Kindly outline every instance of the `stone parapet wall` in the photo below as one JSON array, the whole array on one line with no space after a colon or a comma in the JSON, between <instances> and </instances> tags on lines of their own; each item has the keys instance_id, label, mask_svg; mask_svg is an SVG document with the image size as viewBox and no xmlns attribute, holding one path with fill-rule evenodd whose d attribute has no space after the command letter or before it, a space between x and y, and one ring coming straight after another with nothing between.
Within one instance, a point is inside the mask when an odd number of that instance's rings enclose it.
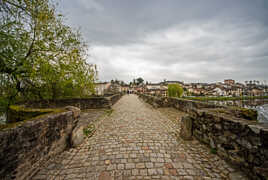
<instances>
[{"instance_id":1,"label":"stone parapet wall","mask_svg":"<svg viewBox=\"0 0 268 180\"><path fill-rule=\"evenodd\" d=\"M256 110L241 108L237 107L233 107L216 105L209 103L191 100L184 99L180 98L160 97L152 96L143 94L139 94L137 95L141 98L146 102L154 106L155 107L172 107L179 110L184 112L189 113L193 112L193 110L198 109L220 109L225 112L225 113L238 118L241 118L249 120L257 120L257 112Z\"/></svg>"},{"instance_id":2,"label":"stone parapet wall","mask_svg":"<svg viewBox=\"0 0 268 180\"><path fill-rule=\"evenodd\" d=\"M108 98L106 97L93 97L89 98L80 98L64 99L60 99L48 101L39 101L26 103L27 108L28 107L41 108L58 108L68 106L74 106L80 108L81 110L88 109L107 108L111 107L110 106L110 103Z\"/></svg>"},{"instance_id":3,"label":"stone parapet wall","mask_svg":"<svg viewBox=\"0 0 268 180\"><path fill-rule=\"evenodd\" d=\"M177 108L184 112L188 112L193 109L208 108L218 108L223 106L220 106L203 102L201 102L190 100L183 99L177 98L161 97L153 96L142 94L138 94L138 96L148 103L155 106L156 107L172 107Z\"/></svg>"},{"instance_id":4,"label":"stone parapet wall","mask_svg":"<svg viewBox=\"0 0 268 180\"><path fill-rule=\"evenodd\" d=\"M221 157L225 159L229 162L245 171L253 179L265 179L265 177L268 177L268 125L258 123L240 118L229 116L224 115L226 114L217 113L210 110L197 110L196 113L192 113L191 117L192 119L192 132L195 137L202 142L210 146Z\"/></svg>"},{"instance_id":5,"label":"stone parapet wall","mask_svg":"<svg viewBox=\"0 0 268 180\"><path fill-rule=\"evenodd\" d=\"M117 102L117 101L124 95L120 93L118 94L117 94L107 97L110 102L110 104L111 106Z\"/></svg>"},{"instance_id":6,"label":"stone parapet wall","mask_svg":"<svg viewBox=\"0 0 268 180\"><path fill-rule=\"evenodd\" d=\"M142 94L138 95L146 102L156 107L171 107L187 113L193 127L186 129L191 129L192 133L195 138L211 147L212 151L217 153L218 155L234 165L242 169L253 179L267 179L268 175L268 124L262 124L253 119L256 117L255 111L248 110L250 111L240 108L230 108L225 106L221 106L195 101L176 98L165 98L150 96ZM186 124L189 120L185 119Z\"/></svg>"},{"instance_id":7,"label":"stone parapet wall","mask_svg":"<svg viewBox=\"0 0 268 180\"><path fill-rule=\"evenodd\" d=\"M3 128L0 132L0 179L29 179L38 169L39 165L46 161L51 157L65 150L69 145L69 140L73 129L76 123L76 119L80 111L73 111L69 108L68 110L64 110L58 113L52 113L44 115L39 116L32 119L23 121L16 124L12 124L4 129Z\"/></svg>"},{"instance_id":8,"label":"stone parapet wall","mask_svg":"<svg viewBox=\"0 0 268 180\"><path fill-rule=\"evenodd\" d=\"M88 109L108 108L112 108L110 107L119 100L122 95L123 94L115 94L110 96L104 97L99 97L79 98L61 99L44 101L39 101L23 103L21 103L27 106L27 107L42 108L59 108L67 106L74 106L80 108L81 110Z\"/></svg>"},{"instance_id":9,"label":"stone parapet wall","mask_svg":"<svg viewBox=\"0 0 268 180\"><path fill-rule=\"evenodd\" d=\"M161 107L168 107L172 105L168 103L167 98L162 97L152 96L143 94L139 94L137 95L141 98L146 102L156 108Z\"/></svg>"},{"instance_id":10,"label":"stone parapet wall","mask_svg":"<svg viewBox=\"0 0 268 180\"><path fill-rule=\"evenodd\" d=\"M29 179L38 169L42 163L47 161L51 157L63 151L71 145L70 142L73 130L77 125L78 118L80 114L80 108L82 109L109 108L119 100L122 94L117 94L107 97L99 97L76 99L69 99L57 100L52 102L46 101L32 102L27 104L14 106L10 109L9 118L13 119L12 123L5 124L0 126L0 179ZM35 109L38 108L49 108L51 109Z\"/></svg>"},{"instance_id":11,"label":"stone parapet wall","mask_svg":"<svg viewBox=\"0 0 268 180\"><path fill-rule=\"evenodd\" d=\"M38 115L43 114L50 112L54 112L56 107L57 108L63 108L67 106L73 106L78 108L82 110L89 109L111 108L113 104L114 104L121 98L123 94L118 93L118 94L111 95L106 97L100 97L82 98L64 99L60 99L52 101L37 101L33 102L21 103L18 105L10 106L7 115L7 121L8 123L12 123L25 120ZM41 109L36 109L36 108L40 108ZM46 108L47 109L42 109L42 108ZM30 109L33 108L35 109Z\"/></svg>"}]
</instances>

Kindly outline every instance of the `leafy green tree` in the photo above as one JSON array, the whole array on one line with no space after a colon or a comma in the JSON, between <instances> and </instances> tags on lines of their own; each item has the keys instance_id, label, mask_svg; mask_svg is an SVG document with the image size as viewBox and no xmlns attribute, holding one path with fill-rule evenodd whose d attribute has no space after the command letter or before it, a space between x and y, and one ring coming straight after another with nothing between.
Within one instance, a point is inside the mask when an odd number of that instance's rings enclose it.
<instances>
[{"instance_id":1,"label":"leafy green tree","mask_svg":"<svg viewBox=\"0 0 268 180\"><path fill-rule=\"evenodd\" d=\"M138 85L143 83L144 81L144 79L140 77L136 79L136 81Z\"/></svg>"},{"instance_id":2,"label":"leafy green tree","mask_svg":"<svg viewBox=\"0 0 268 180\"><path fill-rule=\"evenodd\" d=\"M182 87L178 84L169 84L168 87L168 96L171 97L180 97L183 95L183 91L184 92Z\"/></svg>"},{"instance_id":3,"label":"leafy green tree","mask_svg":"<svg viewBox=\"0 0 268 180\"><path fill-rule=\"evenodd\" d=\"M36 1L30 0L4 0L0 2L0 82L2 86L1 92L0 106L4 104L8 105L21 100L28 100L51 99L73 96L81 97L91 94L94 90L94 81L96 77L96 66L87 63L87 46L83 41L80 33L63 24L63 16L57 13L55 6L48 0L40 0Z\"/></svg>"}]
</instances>

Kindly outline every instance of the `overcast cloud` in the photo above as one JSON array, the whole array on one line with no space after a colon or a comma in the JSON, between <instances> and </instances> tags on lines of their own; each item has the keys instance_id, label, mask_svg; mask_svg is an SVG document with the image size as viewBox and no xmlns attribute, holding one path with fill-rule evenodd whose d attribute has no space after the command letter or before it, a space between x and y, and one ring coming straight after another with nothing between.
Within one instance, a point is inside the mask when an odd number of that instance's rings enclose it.
<instances>
[{"instance_id":1,"label":"overcast cloud","mask_svg":"<svg viewBox=\"0 0 268 180\"><path fill-rule=\"evenodd\" d=\"M226 78L232 78L239 81L250 80L268 80L268 0L159 0L60 0L60 10L67 18L66 23L76 28L80 27L83 35L89 46L89 62L97 64L101 81L108 81L115 79L130 81L134 78L141 77L148 81L157 82L164 80L179 80L187 82L210 82L221 81Z\"/></svg>"}]
</instances>

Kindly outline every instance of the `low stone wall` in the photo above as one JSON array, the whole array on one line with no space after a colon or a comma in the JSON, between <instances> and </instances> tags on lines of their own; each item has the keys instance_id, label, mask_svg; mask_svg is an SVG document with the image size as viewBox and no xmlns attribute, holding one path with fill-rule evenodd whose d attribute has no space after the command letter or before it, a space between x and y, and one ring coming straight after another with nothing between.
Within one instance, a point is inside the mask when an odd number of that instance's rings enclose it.
<instances>
[{"instance_id":1,"label":"low stone wall","mask_svg":"<svg viewBox=\"0 0 268 180\"><path fill-rule=\"evenodd\" d=\"M201 102L190 100L183 99L177 98L162 97L152 96L143 94L139 94L137 95L148 103L152 105L155 105L155 107L174 107L178 108L182 111L187 112L190 110L194 109L207 108L214 108L223 107L221 106L220 106L203 102Z\"/></svg>"},{"instance_id":2,"label":"low stone wall","mask_svg":"<svg viewBox=\"0 0 268 180\"><path fill-rule=\"evenodd\" d=\"M169 105L167 98L161 97L153 96L142 94L138 94L139 97L149 104L150 104L154 107L156 108L161 107L168 107L172 105L170 103Z\"/></svg>"},{"instance_id":3,"label":"low stone wall","mask_svg":"<svg viewBox=\"0 0 268 180\"><path fill-rule=\"evenodd\" d=\"M74 106L80 108L81 110L88 109L108 108L112 108L110 107L119 100L122 95L120 94L115 94L115 95L104 97L99 97L81 98L61 99L53 100L49 101L45 101L27 102L25 105L28 107L41 108L59 108L67 106Z\"/></svg>"},{"instance_id":4,"label":"low stone wall","mask_svg":"<svg viewBox=\"0 0 268 180\"><path fill-rule=\"evenodd\" d=\"M192 132L195 137L202 142L208 145L217 152L218 155L223 158L245 171L253 179L264 179L268 177L268 125L258 123L240 118L230 116L226 116L226 114L215 111L209 110L198 110L191 115L192 121Z\"/></svg>"},{"instance_id":5,"label":"low stone wall","mask_svg":"<svg viewBox=\"0 0 268 180\"><path fill-rule=\"evenodd\" d=\"M141 98L146 102L154 106L155 107L172 107L181 111L188 113L190 113L197 109L213 109L218 108L223 110L221 111L225 111L225 113L238 118L243 118L249 120L257 120L257 111L249 109L241 108L237 107L233 107L216 105L204 102L189 100L179 98L159 97L141 94L138 94L140 98Z\"/></svg>"},{"instance_id":6,"label":"low stone wall","mask_svg":"<svg viewBox=\"0 0 268 180\"><path fill-rule=\"evenodd\" d=\"M173 107L177 109L188 113L188 118L185 118L184 130L190 129L194 137L211 147L218 155L234 165L242 169L253 179L267 179L268 175L268 124L262 124L253 119L257 117L255 111L247 111L242 108L231 108L223 106L218 106L211 104L175 98L162 98L139 94L139 96L147 102L155 107ZM193 127L188 127L190 123ZM190 139L187 132L187 138Z\"/></svg>"},{"instance_id":7,"label":"low stone wall","mask_svg":"<svg viewBox=\"0 0 268 180\"><path fill-rule=\"evenodd\" d=\"M122 94L116 94L111 96L105 97L79 98L69 99L64 99L53 101L46 101L32 102L21 105L11 107L9 111L9 118L15 120L5 125L0 125L0 179L28 179L37 171L41 164L47 161L51 157L63 151L71 145L70 142L73 130L77 125L78 118L80 114L80 108L83 109L109 108L119 100ZM35 109L38 108L49 108L51 109Z\"/></svg>"},{"instance_id":8,"label":"low stone wall","mask_svg":"<svg viewBox=\"0 0 268 180\"><path fill-rule=\"evenodd\" d=\"M89 109L95 109L106 108L110 109L112 106L114 104L121 98L123 94L118 93L118 94L111 95L106 97L99 97L83 98L61 99L50 101L44 101L46 100L40 101L22 103L18 103L20 104L15 106L10 106L10 107L7 114L7 123L12 123L24 120L35 116L41 114L46 114L46 113L54 111L53 107L54 108L63 108L67 106L73 106L78 108L82 110ZM34 108L35 109L30 109L30 108ZM41 109L36 109L36 108L40 108ZM46 108L47 109L42 109L42 108Z\"/></svg>"},{"instance_id":9,"label":"low stone wall","mask_svg":"<svg viewBox=\"0 0 268 180\"><path fill-rule=\"evenodd\" d=\"M51 157L65 150L69 145L69 140L73 129L76 123L76 120L79 115L80 110L76 108L74 112L72 107L68 107L68 108L60 112L43 115L36 117L32 119L10 124L0 130L0 179L29 179L38 169L39 165L43 163Z\"/></svg>"},{"instance_id":10,"label":"low stone wall","mask_svg":"<svg viewBox=\"0 0 268 180\"><path fill-rule=\"evenodd\" d=\"M121 94L117 94L107 97L108 101L110 101L110 106L111 106L117 102L123 95L124 94L119 93Z\"/></svg>"}]
</instances>

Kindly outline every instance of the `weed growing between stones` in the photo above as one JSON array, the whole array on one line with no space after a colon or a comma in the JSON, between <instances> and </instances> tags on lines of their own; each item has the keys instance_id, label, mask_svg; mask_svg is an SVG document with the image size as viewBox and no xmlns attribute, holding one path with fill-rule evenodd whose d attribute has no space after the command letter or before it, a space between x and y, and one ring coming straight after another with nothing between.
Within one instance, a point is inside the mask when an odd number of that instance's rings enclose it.
<instances>
[{"instance_id":1,"label":"weed growing between stones","mask_svg":"<svg viewBox=\"0 0 268 180\"><path fill-rule=\"evenodd\" d=\"M84 127L83 132L86 137L91 137L94 133L96 129L95 130L95 125L94 124L89 124L85 129Z\"/></svg>"},{"instance_id":2,"label":"weed growing between stones","mask_svg":"<svg viewBox=\"0 0 268 180\"><path fill-rule=\"evenodd\" d=\"M106 109L107 116L110 116L114 110L112 109L108 109L107 111Z\"/></svg>"},{"instance_id":3,"label":"weed growing between stones","mask_svg":"<svg viewBox=\"0 0 268 180\"><path fill-rule=\"evenodd\" d=\"M210 153L215 154L217 154L217 149L213 148L211 148L210 151Z\"/></svg>"}]
</instances>

